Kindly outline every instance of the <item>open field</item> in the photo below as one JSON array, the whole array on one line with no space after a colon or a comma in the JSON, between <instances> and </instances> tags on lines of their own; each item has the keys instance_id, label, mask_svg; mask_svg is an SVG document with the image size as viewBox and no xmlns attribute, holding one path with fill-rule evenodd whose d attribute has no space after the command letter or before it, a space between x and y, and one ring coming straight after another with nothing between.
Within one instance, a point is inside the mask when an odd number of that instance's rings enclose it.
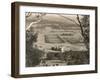
<instances>
[{"instance_id":1,"label":"open field","mask_svg":"<svg viewBox=\"0 0 100 80\"><path fill-rule=\"evenodd\" d=\"M45 42L48 43L64 43L64 41L56 34L48 34L50 35L45 35Z\"/></svg>"}]
</instances>

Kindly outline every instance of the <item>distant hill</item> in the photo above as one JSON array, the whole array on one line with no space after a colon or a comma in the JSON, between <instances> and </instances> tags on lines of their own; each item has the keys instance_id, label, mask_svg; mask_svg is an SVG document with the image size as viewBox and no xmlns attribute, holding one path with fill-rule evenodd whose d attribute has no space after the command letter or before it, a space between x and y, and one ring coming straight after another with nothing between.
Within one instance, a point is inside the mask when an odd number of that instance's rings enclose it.
<instances>
[{"instance_id":1,"label":"distant hill","mask_svg":"<svg viewBox=\"0 0 100 80\"><path fill-rule=\"evenodd\" d=\"M40 24L42 28L43 27L46 27L43 25L48 25L49 23L50 27L55 28L59 28L57 29L61 28L66 29L66 28L70 29L68 28L72 29L71 28L75 29L79 29L79 26L78 26L73 22L60 16L56 14L46 14L45 17L44 15L42 19L38 24L38 27L41 27L39 26ZM35 17L34 16L30 16L27 20L26 18L26 28L31 22L35 21ZM65 15L67 16L63 15L66 17L70 18L74 20L76 20L76 15Z\"/></svg>"}]
</instances>

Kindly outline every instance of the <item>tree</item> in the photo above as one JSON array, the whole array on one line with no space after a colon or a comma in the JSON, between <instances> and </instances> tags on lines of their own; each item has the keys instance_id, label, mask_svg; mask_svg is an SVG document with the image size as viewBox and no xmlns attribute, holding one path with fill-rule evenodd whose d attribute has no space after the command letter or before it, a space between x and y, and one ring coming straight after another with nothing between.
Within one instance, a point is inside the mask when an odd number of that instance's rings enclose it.
<instances>
[{"instance_id":1,"label":"tree","mask_svg":"<svg viewBox=\"0 0 100 80\"><path fill-rule=\"evenodd\" d=\"M26 29L27 30L29 30L32 25L35 24L39 23L42 19L44 15L45 17L46 13L36 13L34 16L33 20L30 24ZM26 12L26 19L32 16L32 12L28 12L27 14Z\"/></svg>"},{"instance_id":2,"label":"tree","mask_svg":"<svg viewBox=\"0 0 100 80\"><path fill-rule=\"evenodd\" d=\"M86 47L88 50L89 52L89 16L88 15L84 15L82 19L80 21L79 15L77 15L77 19L79 23L81 31L82 37L83 35L84 42L86 46Z\"/></svg>"},{"instance_id":3,"label":"tree","mask_svg":"<svg viewBox=\"0 0 100 80\"><path fill-rule=\"evenodd\" d=\"M32 34L34 33L30 31L26 31L26 66L29 67L35 66L39 64L41 60L41 58L44 52L36 48L33 48L33 46L37 39L37 34Z\"/></svg>"},{"instance_id":4,"label":"tree","mask_svg":"<svg viewBox=\"0 0 100 80\"><path fill-rule=\"evenodd\" d=\"M89 15L82 15L83 17L82 16L80 20L80 18L78 14L77 13L76 18L77 21L74 20L68 17L61 15L60 16L68 20L69 20L74 23L78 26L80 27L80 31L83 38L84 43L87 50L84 54L82 54L84 52L80 52L82 53L78 55L77 56L76 58L75 56L76 54L75 55L71 54L70 55L75 57L75 58L74 60L69 60L72 61L76 61L73 63L72 62L68 64L78 64L79 64L83 62L85 64L89 63L89 25L90 27L89 20ZM66 57L63 59L68 59Z\"/></svg>"},{"instance_id":5,"label":"tree","mask_svg":"<svg viewBox=\"0 0 100 80\"><path fill-rule=\"evenodd\" d=\"M74 23L78 26L80 27L81 31L81 35L83 36L83 40L85 44L87 50L89 51L89 15L82 15L84 16L80 19L79 15L77 13L76 19L78 20L76 21L70 18L63 15L57 14L58 15Z\"/></svg>"},{"instance_id":6,"label":"tree","mask_svg":"<svg viewBox=\"0 0 100 80\"><path fill-rule=\"evenodd\" d=\"M31 12L27 12L25 15L27 19L29 17L33 14Z\"/></svg>"},{"instance_id":7,"label":"tree","mask_svg":"<svg viewBox=\"0 0 100 80\"><path fill-rule=\"evenodd\" d=\"M33 48L34 43L37 41L38 33L37 33L31 31L31 27L34 23L35 24L39 23L42 19L43 16L47 14L44 13L36 13L34 16L33 20L26 29L26 66L29 67L35 66L39 64L41 60L41 56L42 57L44 52L36 48ZM26 19L27 19L32 16L32 12L28 12L27 14L26 12Z\"/></svg>"}]
</instances>

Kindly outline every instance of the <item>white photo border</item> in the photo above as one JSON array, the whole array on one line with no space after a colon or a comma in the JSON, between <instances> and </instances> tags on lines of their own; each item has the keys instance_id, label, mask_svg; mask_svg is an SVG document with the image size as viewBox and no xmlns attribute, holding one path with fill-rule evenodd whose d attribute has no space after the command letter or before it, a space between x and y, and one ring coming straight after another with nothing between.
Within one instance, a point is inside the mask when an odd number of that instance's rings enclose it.
<instances>
[{"instance_id":1,"label":"white photo border","mask_svg":"<svg viewBox=\"0 0 100 80\"><path fill-rule=\"evenodd\" d=\"M31 6L23 6L23 5L19 7L19 22L20 20L19 24L20 22L19 27L19 43L20 41L19 46L19 50L20 48L19 55L19 70L20 68L19 73L20 75L27 74L37 74L48 73L52 73L67 72L83 71L95 70L95 45L96 44L95 41L95 33L96 35L95 28L95 10L87 9L81 9L67 8L63 8L51 7L47 7ZM26 69L25 64L25 53L26 55L25 50L25 12L35 12L50 13L61 13L63 12L65 14L83 14L84 12L84 15L90 15L90 64L82 65L75 65L65 66L49 67L29 67L29 68L27 67Z\"/></svg>"}]
</instances>

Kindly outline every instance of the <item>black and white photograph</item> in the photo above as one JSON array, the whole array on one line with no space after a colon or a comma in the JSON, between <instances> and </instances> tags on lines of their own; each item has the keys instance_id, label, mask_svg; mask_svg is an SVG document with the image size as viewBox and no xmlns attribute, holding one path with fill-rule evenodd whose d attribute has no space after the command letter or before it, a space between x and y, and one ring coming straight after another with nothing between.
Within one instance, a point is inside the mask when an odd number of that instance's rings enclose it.
<instances>
[{"instance_id":1,"label":"black and white photograph","mask_svg":"<svg viewBox=\"0 0 100 80\"><path fill-rule=\"evenodd\" d=\"M78 74L93 73L97 73L97 7L93 6L88 6L68 5L48 4L36 3L32 3L16 2L12 4L12 76L17 77L32 77L45 76L66 75Z\"/></svg>"},{"instance_id":2,"label":"black and white photograph","mask_svg":"<svg viewBox=\"0 0 100 80\"><path fill-rule=\"evenodd\" d=\"M26 67L30 67L45 66L49 67L50 66L61 66L76 65L80 65L89 64L89 37L90 17L89 15L75 14L60 14L54 13L56 14L48 13L42 13L26 12L25 15L26 23L25 21L26 31Z\"/></svg>"}]
</instances>

